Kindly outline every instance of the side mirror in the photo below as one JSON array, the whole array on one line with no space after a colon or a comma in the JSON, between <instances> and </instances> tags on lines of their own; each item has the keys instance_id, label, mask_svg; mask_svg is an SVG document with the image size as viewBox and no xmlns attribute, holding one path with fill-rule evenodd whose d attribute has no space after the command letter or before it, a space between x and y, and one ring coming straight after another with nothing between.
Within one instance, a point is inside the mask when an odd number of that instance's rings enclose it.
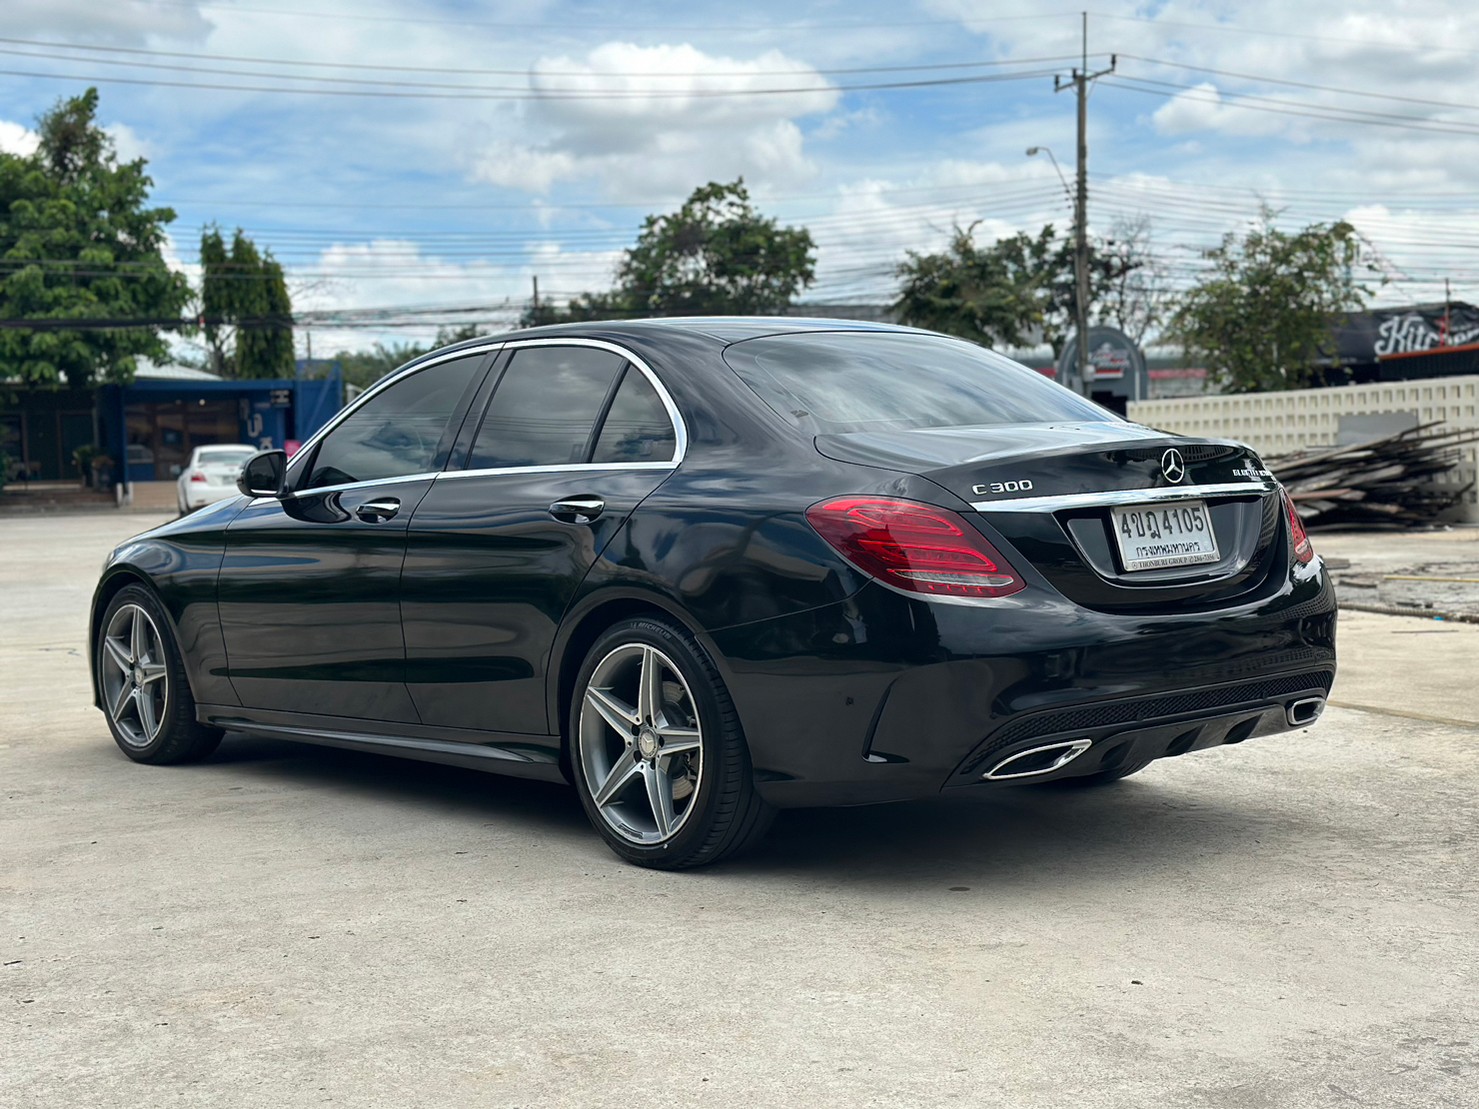
<instances>
[{"instance_id":1,"label":"side mirror","mask_svg":"<svg viewBox=\"0 0 1479 1109\"><path fill-rule=\"evenodd\" d=\"M253 455L243 466L237 480L237 488L247 496L281 498L286 491L285 482L287 456L283 450L266 450Z\"/></svg>"}]
</instances>

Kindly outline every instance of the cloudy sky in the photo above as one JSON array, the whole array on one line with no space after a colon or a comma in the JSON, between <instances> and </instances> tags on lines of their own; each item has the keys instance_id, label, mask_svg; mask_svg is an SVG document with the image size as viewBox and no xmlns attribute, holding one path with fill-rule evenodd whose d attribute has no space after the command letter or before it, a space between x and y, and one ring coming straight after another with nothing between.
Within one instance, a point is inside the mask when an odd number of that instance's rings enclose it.
<instances>
[{"instance_id":1,"label":"cloudy sky","mask_svg":"<svg viewBox=\"0 0 1479 1109\"><path fill-rule=\"evenodd\" d=\"M884 303L894 297L893 267L907 251L937 248L954 224L978 223L982 237L1070 222L1070 200L1051 160L1024 151L1046 146L1071 181L1074 153L1074 101L1053 82L1079 62L1079 9L989 0L594 4L522 0L8 0L0 47L0 149L25 150L38 113L93 83L121 154L148 158L159 201L177 209L173 245L188 270L204 224L243 228L287 266L298 310L318 313L314 353L391 338L425 339L444 321L507 322L528 299L535 276L546 298L608 287L615 259L649 213L671 210L699 183L743 176L764 212L810 228L819 246L818 280L807 301ZM1118 65L1090 99L1090 228L1099 235L1147 218L1154 258L1169 283L1194 280L1199 252L1269 203L1288 227L1346 217L1363 233L1385 304L1442 299L1447 278L1456 298L1479 301L1479 7L1450 0L1308 4L1269 0L1103 1L1089 13L1089 69Z\"/></svg>"}]
</instances>

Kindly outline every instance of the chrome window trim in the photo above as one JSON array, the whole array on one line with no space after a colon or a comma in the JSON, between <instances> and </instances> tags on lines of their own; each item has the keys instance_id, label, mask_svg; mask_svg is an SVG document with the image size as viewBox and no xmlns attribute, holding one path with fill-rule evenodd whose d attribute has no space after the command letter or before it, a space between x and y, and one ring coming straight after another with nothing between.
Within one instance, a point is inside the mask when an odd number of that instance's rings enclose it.
<instances>
[{"instance_id":1,"label":"chrome window trim","mask_svg":"<svg viewBox=\"0 0 1479 1109\"><path fill-rule=\"evenodd\" d=\"M466 470L446 470L437 475L438 480L518 474L630 471L671 471L677 468L678 462L640 462L636 463L572 463L561 465L522 466L481 468Z\"/></svg>"},{"instance_id":2,"label":"chrome window trim","mask_svg":"<svg viewBox=\"0 0 1479 1109\"><path fill-rule=\"evenodd\" d=\"M523 340L503 340L493 343L450 351L394 372L367 390L333 417L328 423L305 442L289 463L287 474L290 480L320 440L330 433L373 397L405 378L436 365L472 354L484 355L528 347L549 346L583 346L605 350L620 356L641 372L654 389L667 413L675 433L674 453L669 460L628 463L573 463L560 465L490 468L428 472L289 492L286 497L293 498L442 476L450 478L525 473L642 470L672 470L685 458L688 441L686 425L666 386L643 360L625 347L608 341L575 337L548 337Z\"/></svg>"},{"instance_id":3,"label":"chrome window trim","mask_svg":"<svg viewBox=\"0 0 1479 1109\"><path fill-rule=\"evenodd\" d=\"M288 478L295 476L295 470L301 467L319 441L335 429L368 401L401 380L431 367L468 355L485 355L501 351L507 345L503 340L493 343L450 351L393 372L369 388L342 409L302 445L289 462L286 472ZM417 477L435 475L408 475L402 477L312 489L313 493L359 487L368 484L381 484L386 481L413 480Z\"/></svg>"},{"instance_id":4,"label":"chrome window trim","mask_svg":"<svg viewBox=\"0 0 1479 1109\"><path fill-rule=\"evenodd\" d=\"M1237 482L1144 489L1059 494L1024 498L971 502L971 507L980 512L996 511L1019 512L1050 512L1073 508L1096 507L1157 502L1171 502L1217 496L1242 495L1261 495L1273 492L1277 485L1255 482Z\"/></svg>"},{"instance_id":5,"label":"chrome window trim","mask_svg":"<svg viewBox=\"0 0 1479 1109\"><path fill-rule=\"evenodd\" d=\"M317 496L323 494L347 491L375 486L381 486L435 479L439 472L432 471L408 475L400 475L386 478L339 484L287 492L282 499L296 499Z\"/></svg>"},{"instance_id":6,"label":"chrome window trim","mask_svg":"<svg viewBox=\"0 0 1479 1109\"><path fill-rule=\"evenodd\" d=\"M675 433L675 445L671 459L650 463L629 463L624 466L677 466L685 458L688 441L686 425L673 399L655 372L638 356L626 347L604 340L573 337L543 337L523 340L513 339L505 341L504 348L511 351L523 348L545 346L581 346L605 350L620 356L641 372L655 391L666 410ZM508 472L512 470L528 470L532 472L541 469L565 470L574 467L616 468L608 465L591 463L548 467L522 467L498 469L491 472Z\"/></svg>"}]
</instances>

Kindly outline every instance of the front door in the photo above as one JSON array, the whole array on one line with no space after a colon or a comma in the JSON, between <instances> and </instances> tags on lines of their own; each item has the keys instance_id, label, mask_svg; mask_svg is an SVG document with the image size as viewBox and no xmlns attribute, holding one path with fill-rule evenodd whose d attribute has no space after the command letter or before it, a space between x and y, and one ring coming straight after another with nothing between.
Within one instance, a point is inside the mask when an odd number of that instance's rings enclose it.
<instances>
[{"instance_id":1,"label":"front door","mask_svg":"<svg viewBox=\"0 0 1479 1109\"><path fill-rule=\"evenodd\" d=\"M546 710L548 657L559 622L586 573L638 503L669 475L679 459L676 413L647 372L608 347L567 342L517 346L506 363L462 467L442 473L411 519L402 584L402 617L406 640L408 686L422 722L450 728L546 736L554 730Z\"/></svg>"},{"instance_id":2,"label":"front door","mask_svg":"<svg viewBox=\"0 0 1479 1109\"><path fill-rule=\"evenodd\" d=\"M404 650L397 594L409 522L443 465L489 359L483 351L426 366L367 396L292 467L289 493L284 499L257 498L229 525L218 585L219 610L232 685L244 706L256 709L411 723L418 720L404 682Z\"/></svg>"}]
</instances>

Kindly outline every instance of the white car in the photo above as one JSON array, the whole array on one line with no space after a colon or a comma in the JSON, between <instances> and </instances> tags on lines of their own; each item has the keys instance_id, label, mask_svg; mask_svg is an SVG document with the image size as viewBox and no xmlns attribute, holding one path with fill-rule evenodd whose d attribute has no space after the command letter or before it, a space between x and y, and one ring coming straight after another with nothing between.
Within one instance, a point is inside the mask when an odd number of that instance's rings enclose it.
<instances>
[{"instance_id":1,"label":"white car","mask_svg":"<svg viewBox=\"0 0 1479 1109\"><path fill-rule=\"evenodd\" d=\"M177 505L181 515L237 494L237 478L242 466L259 449L250 445L236 444L222 444L196 447L177 481Z\"/></svg>"}]
</instances>

